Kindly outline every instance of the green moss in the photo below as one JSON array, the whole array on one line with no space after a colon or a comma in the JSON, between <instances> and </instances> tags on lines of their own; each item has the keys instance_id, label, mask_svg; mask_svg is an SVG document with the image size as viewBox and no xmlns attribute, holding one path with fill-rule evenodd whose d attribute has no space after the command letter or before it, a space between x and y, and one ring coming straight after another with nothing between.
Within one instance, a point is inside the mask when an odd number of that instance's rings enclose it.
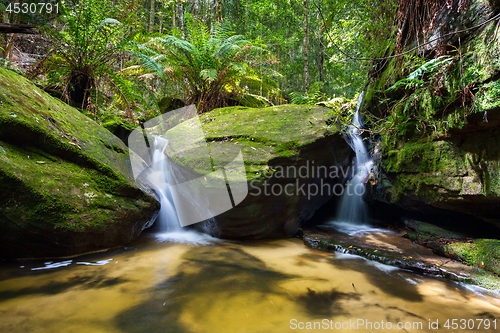
<instances>
[{"instance_id":1,"label":"green moss","mask_svg":"<svg viewBox=\"0 0 500 333\"><path fill-rule=\"evenodd\" d=\"M412 229L417 229L410 235L410 231L408 234L410 237L413 236L416 238L417 236L425 240L434 240L438 239L455 240L459 240L467 238L464 235L441 228L433 224L428 223L419 221L411 220Z\"/></svg>"},{"instance_id":2,"label":"green moss","mask_svg":"<svg viewBox=\"0 0 500 333\"><path fill-rule=\"evenodd\" d=\"M479 91L476 95L474 102L474 106L478 112L482 111L495 109L500 107L500 81L495 81L487 84L483 85Z\"/></svg>"},{"instance_id":3,"label":"green moss","mask_svg":"<svg viewBox=\"0 0 500 333\"><path fill-rule=\"evenodd\" d=\"M121 233L117 229L130 227L158 208L157 203L137 189L131 173L127 147L108 131L76 110L45 93L24 78L13 73L0 69L0 94L2 101L0 114L0 229L18 234L6 236L14 242L0 245L0 250L6 252L23 245L15 242L16 237L25 237L29 234L44 235L49 240L73 239L68 232L101 234L108 231L115 235ZM57 245L43 244L48 247Z\"/></svg>"},{"instance_id":4,"label":"green moss","mask_svg":"<svg viewBox=\"0 0 500 333\"><path fill-rule=\"evenodd\" d=\"M271 106L271 103L265 98L261 96L250 94L237 94L232 96L232 98L238 101L242 106L254 108L263 108Z\"/></svg>"},{"instance_id":5,"label":"green moss","mask_svg":"<svg viewBox=\"0 0 500 333\"><path fill-rule=\"evenodd\" d=\"M484 239L478 239L471 243L458 242L446 246L446 250L459 256L463 261L469 265L485 269L498 275L500 275L500 240Z\"/></svg>"},{"instance_id":6,"label":"green moss","mask_svg":"<svg viewBox=\"0 0 500 333\"><path fill-rule=\"evenodd\" d=\"M281 144L276 145L275 152L279 154L280 156L285 157L289 157L294 156L297 152L299 145L298 140L290 140L292 141L285 142L279 143Z\"/></svg>"},{"instance_id":7,"label":"green moss","mask_svg":"<svg viewBox=\"0 0 500 333\"><path fill-rule=\"evenodd\" d=\"M331 117L325 116L328 109L316 106L283 105L274 107L260 108L233 107L217 109L200 117L205 138L209 146L205 145L205 139L199 137L198 133L191 130L195 125L193 120L187 121L169 131L169 136L176 147L183 147L177 151L173 161L196 172L205 175L233 160L241 150L246 168L246 176L248 181L262 177L262 173L268 172L270 161L277 158L292 158L298 155L304 147L330 135L340 134L339 130L326 126ZM212 157L212 161L206 161L207 152Z\"/></svg>"}]
</instances>

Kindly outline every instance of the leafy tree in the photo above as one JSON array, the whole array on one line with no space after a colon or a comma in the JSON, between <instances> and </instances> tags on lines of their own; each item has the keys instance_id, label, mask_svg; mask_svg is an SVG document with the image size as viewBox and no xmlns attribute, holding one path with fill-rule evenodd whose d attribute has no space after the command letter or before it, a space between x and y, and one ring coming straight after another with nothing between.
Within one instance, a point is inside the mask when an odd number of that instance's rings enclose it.
<instances>
[{"instance_id":1,"label":"leafy tree","mask_svg":"<svg viewBox=\"0 0 500 333\"><path fill-rule=\"evenodd\" d=\"M396 37L394 30L394 20L397 8L398 0L362 0L354 2L347 0L336 0L318 9L322 23L321 31L325 35L327 47L326 51L329 58L330 79L331 92L335 95L346 95L352 97L361 91L367 80L367 73L373 69L374 61L359 60L355 58L373 58L382 57L389 54Z\"/></svg>"}]
</instances>

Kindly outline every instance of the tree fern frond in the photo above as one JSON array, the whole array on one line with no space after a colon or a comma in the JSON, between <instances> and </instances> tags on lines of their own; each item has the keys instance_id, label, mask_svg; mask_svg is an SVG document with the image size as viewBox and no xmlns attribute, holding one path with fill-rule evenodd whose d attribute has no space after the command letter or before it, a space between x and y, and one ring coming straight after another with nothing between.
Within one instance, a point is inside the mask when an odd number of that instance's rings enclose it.
<instances>
[{"instance_id":1,"label":"tree fern frond","mask_svg":"<svg viewBox=\"0 0 500 333\"><path fill-rule=\"evenodd\" d=\"M161 78L165 80L166 78L163 68L159 63L152 58L146 55L139 52L133 51L128 51L132 54L141 60L142 64L142 66L146 68L147 69L152 71Z\"/></svg>"}]
</instances>

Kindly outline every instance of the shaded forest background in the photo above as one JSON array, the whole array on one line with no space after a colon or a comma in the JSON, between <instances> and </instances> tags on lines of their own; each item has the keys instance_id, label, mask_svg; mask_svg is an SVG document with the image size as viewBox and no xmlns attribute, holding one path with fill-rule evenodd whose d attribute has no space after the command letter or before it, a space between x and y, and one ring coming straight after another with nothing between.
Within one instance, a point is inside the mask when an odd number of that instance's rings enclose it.
<instances>
[{"instance_id":1,"label":"shaded forest background","mask_svg":"<svg viewBox=\"0 0 500 333\"><path fill-rule=\"evenodd\" d=\"M341 96L352 98L366 85L367 73L377 71L374 61L359 61L352 58L375 58L390 54L397 38L394 26L398 0L361 1L291 0L144 0L80 0L50 1L58 5L59 13L15 13L7 7L15 3L37 3L37 1L20 1L0 0L0 23L21 24L34 24L40 35L0 34L0 50L1 66L20 72L51 93L99 118L105 118L111 114L124 115L133 122L137 119L157 115L163 104L178 100L184 103L202 103L211 98L216 102L208 103L204 111L233 103L245 104L274 103L312 103ZM190 83L186 73L191 66L196 75ZM204 90L216 90L218 95L214 98ZM242 101L241 96L246 94L254 99ZM186 47L197 47L186 54Z\"/></svg>"}]
</instances>

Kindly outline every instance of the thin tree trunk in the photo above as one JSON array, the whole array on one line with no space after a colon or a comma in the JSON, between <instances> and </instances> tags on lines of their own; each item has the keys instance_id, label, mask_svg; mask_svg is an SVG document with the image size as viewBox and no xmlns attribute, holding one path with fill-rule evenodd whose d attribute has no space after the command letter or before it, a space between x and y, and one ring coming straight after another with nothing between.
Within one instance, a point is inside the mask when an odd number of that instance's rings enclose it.
<instances>
[{"instance_id":1,"label":"thin tree trunk","mask_svg":"<svg viewBox=\"0 0 500 333\"><path fill-rule=\"evenodd\" d=\"M199 17L199 0L193 0L193 16L198 19Z\"/></svg>"},{"instance_id":2,"label":"thin tree trunk","mask_svg":"<svg viewBox=\"0 0 500 333\"><path fill-rule=\"evenodd\" d=\"M182 1L180 0L178 0L178 16L180 29L184 34L184 14L183 10Z\"/></svg>"},{"instance_id":3,"label":"thin tree trunk","mask_svg":"<svg viewBox=\"0 0 500 333\"><path fill-rule=\"evenodd\" d=\"M220 23L222 22L222 0L216 0L216 21Z\"/></svg>"},{"instance_id":4,"label":"thin tree trunk","mask_svg":"<svg viewBox=\"0 0 500 333\"><path fill-rule=\"evenodd\" d=\"M149 27L148 31L151 32L153 32L154 27L155 15L155 0L151 0L150 10Z\"/></svg>"},{"instance_id":5,"label":"thin tree trunk","mask_svg":"<svg viewBox=\"0 0 500 333\"><path fill-rule=\"evenodd\" d=\"M14 34L10 34L6 35L6 42L3 47L4 47L4 55L6 60L12 61L14 45L15 45L15 41L18 34L16 33L12 33ZM14 17L9 18L9 16L6 16L6 23L10 23L15 25L20 23L20 15L14 15ZM16 0L12 2L15 3L20 3L20 0Z\"/></svg>"},{"instance_id":6,"label":"thin tree trunk","mask_svg":"<svg viewBox=\"0 0 500 333\"><path fill-rule=\"evenodd\" d=\"M307 92L309 87L309 32L308 17L309 13L308 6L308 0L304 0L303 2L304 10L304 33L303 46L304 68L304 88L305 92Z\"/></svg>"},{"instance_id":7,"label":"thin tree trunk","mask_svg":"<svg viewBox=\"0 0 500 333\"><path fill-rule=\"evenodd\" d=\"M15 43L16 37L19 35L16 33L12 34L11 33L11 37L8 40L5 49L5 59L11 61L12 61L13 57L13 51Z\"/></svg>"},{"instance_id":8,"label":"thin tree trunk","mask_svg":"<svg viewBox=\"0 0 500 333\"><path fill-rule=\"evenodd\" d=\"M235 8L235 14L234 14L236 21L240 22L240 6L241 8L240 0L234 0Z\"/></svg>"},{"instance_id":9,"label":"thin tree trunk","mask_svg":"<svg viewBox=\"0 0 500 333\"><path fill-rule=\"evenodd\" d=\"M319 74L319 81L324 83L324 55L325 47L323 43L323 36L321 33L319 36L319 51L320 51L318 68Z\"/></svg>"},{"instance_id":10,"label":"thin tree trunk","mask_svg":"<svg viewBox=\"0 0 500 333\"><path fill-rule=\"evenodd\" d=\"M5 33L0 33L0 58L5 58L5 50L7 46L7 34ZM0 23L8 23L8 19L7 12L5 11L1 13L0 14Z\"/></svg>"},{"instance_id":11,"label":"thin tree trunk","mask_svg":"<svg viewBox=\"0 0 500 333\"><path fill-rule=\"evenodd\" d=\"M217 0L212 0L211 7L211 19L210 29L212 32L214 25L215 20L216 22L216 14Z\"/></svg>"},{"instance_id":12,"label":"thin tree trunk","mask_svg":"<svg viewBox=\"0 0 500 333\"><path fill-rule=\"evenodd\" d=\"M176 7L175 3L173 4L172 5L172 26L175 30L176 26Z\"/></svg>"}]
</instances>

